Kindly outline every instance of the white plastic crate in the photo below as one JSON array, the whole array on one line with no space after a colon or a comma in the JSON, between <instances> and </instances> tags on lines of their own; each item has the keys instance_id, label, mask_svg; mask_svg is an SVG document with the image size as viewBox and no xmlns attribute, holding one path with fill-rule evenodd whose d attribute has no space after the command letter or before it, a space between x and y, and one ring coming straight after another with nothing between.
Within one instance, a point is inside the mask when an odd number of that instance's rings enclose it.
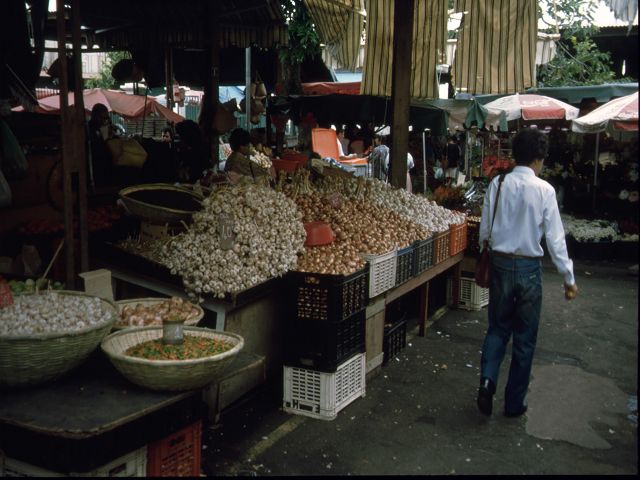
<instances>
[{"instance_id":1,"label":"white plastic crate","mask_svg":"<svg viewBox=\"0 0 640 480\"><path fill-rule=\"evenodd\" d=\"M478 286L473 278L460 276L459 295L458 304L454 306L461 309L478 311L489 304L489 289ZM452 303L452 277L448 277L447 282L447 293L448 303Z\"/></svg>"},{"instance_id":2,"label":"white plastic crate","mask_svg":"<svg viewBox=\"0 0 640 480\"><path fill-rule=\"evenodd\" d=\"M386 291L394 287L396 283L397 259L397 248L387 253L379 255L360 253L360 257L369 263L369 298L373 298Z\"/></svg>"},{"instance_id":3,"label":"white plastic crate","mask_svg":"<svg viewBox=\"0 0 640 480\"><path fill-rule=\"evenodd\" d=\"M55 472L8 457L4 456L0 457L0 476L3 477L111 477L146 477L147 453L147 446L141 448L114 460L89 472L79 472L63 473Z\"/></svg>"},{"instance_id":4,"label":"white plastic crate","mask_svg":"<svg viewBox=\"0 0 640 480\"><path fill-rule=\"evenodd\" d=\"M328 373L296 367L284 366L284 386L283 411L290 413L303 415L318 419L329 420L335 419L339 411L358 398L364 397L366 392L365 381L366 376L365 353L360 353L338 366L335 373Z\"/></svg>"}]
</instances>

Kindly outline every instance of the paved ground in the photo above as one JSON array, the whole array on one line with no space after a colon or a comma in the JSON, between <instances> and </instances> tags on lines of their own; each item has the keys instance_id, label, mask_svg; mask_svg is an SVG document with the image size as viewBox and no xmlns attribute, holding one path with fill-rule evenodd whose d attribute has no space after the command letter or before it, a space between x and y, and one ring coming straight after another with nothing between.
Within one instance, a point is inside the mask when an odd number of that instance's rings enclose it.
<instances>
[{"instance_id":1,"label":"paved ground","mask_svg":"<svg viewBox=\"0 0 640 480\"><path fill-rule=\"evenodd\" d=\"M486 308L478 312L449 310L430 326L425 337L416 337L415 321L409 323L408 346L366 383L366 395L344 408L332 422L284 413L281 409L281 384L267 385L223 415L220 424L204 427L203 475L293 475L530 474L638 474L637 398L638 382L638 277L627 272L628 264L576 262L575 271L581 296L569 304L563 298L560 276L545 261L543 311L528 401L530 410L521 418L509 419L502 416L503 393L509 361L504 361L491 419L480 415L475 404L479 373L480 350L486 326Z\"/></svg>"}]
</instances>

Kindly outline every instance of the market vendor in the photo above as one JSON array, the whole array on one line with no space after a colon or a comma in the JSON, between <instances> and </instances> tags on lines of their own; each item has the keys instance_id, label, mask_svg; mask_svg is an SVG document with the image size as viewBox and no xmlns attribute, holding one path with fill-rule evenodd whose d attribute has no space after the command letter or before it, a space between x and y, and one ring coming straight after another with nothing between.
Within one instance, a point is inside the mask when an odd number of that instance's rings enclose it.
<instances>
[{"instance_id":1,"label":"market vendor","mask_svg":"<svg viewBox=\"0 0 640 480\"><path fill-rule=\"evenodd\" d=\"M243 176L247 176L254 179L264 176L268 178L272 178L272 172L265 168L250 160L250 152L251 138L249 132L241 128L237 128L230 133L229 142L232 152L226 160L224 170L230 183L234 184Z\"/></svg>"}]
</instances>

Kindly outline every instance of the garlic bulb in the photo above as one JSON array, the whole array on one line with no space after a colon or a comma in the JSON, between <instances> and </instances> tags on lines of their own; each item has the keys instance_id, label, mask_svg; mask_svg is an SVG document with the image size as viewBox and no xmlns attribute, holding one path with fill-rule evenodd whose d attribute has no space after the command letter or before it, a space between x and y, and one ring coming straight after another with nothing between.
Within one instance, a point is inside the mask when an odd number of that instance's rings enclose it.
<instances>
[{"instance_id":1,"label":"garlic bulb","mask_svg":"<svg viewBox=\"0 0 640 480\"><path fill-rule=\"evenodd\" d=\"M297 261L297 254L302 252L306 234L301 221L301 216L292 200L270 188L249 182L218 188L208 197L203 200L203 210L193 214L193 223L187 231L174 237L162 249L161 260L172 272L181 275L186 292L192 300L204 301L202 295L210 294L223 299L226 293L233 293L245 290L274 277L280 276L293 267ZM233 217L234 244L231 249L223 250L220 245L219 218L224 213Z\"/></svg>"},{"instance_id":2,"label":"garlic bulb","mask_svg":"<svg viewBox=\"0 0 640 480\"><path fill-rule=\"evenodd\" d=\"M74 332L89 327L97 326L110 321L115 312L112 306L99 298L80 295L61 294L51 291L45 291L41 293L15 296L13 305L0 309L0 335L18 335L48 333L65 333Z\"/></svg>"}]
</instances>

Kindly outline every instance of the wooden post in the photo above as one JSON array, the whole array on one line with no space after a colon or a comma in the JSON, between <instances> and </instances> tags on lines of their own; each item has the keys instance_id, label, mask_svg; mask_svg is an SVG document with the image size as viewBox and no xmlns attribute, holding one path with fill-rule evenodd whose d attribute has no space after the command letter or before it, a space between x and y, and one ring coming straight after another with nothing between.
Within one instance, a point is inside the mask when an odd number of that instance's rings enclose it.
<instances>
[{"instance_id":1,"label":"wooden post","mask_svg":"<svg viewBox=\"0 0 640 480\"><path fill-rule=\"evenodd\" d=\"M392 143L390 153L390 177L392 186L406 188L407 179L408 128L409 122L411 71L414 0L394 0L393 66L392 79L392 98L393 104L392 133Z\"/></svg>"}]
</instances>

